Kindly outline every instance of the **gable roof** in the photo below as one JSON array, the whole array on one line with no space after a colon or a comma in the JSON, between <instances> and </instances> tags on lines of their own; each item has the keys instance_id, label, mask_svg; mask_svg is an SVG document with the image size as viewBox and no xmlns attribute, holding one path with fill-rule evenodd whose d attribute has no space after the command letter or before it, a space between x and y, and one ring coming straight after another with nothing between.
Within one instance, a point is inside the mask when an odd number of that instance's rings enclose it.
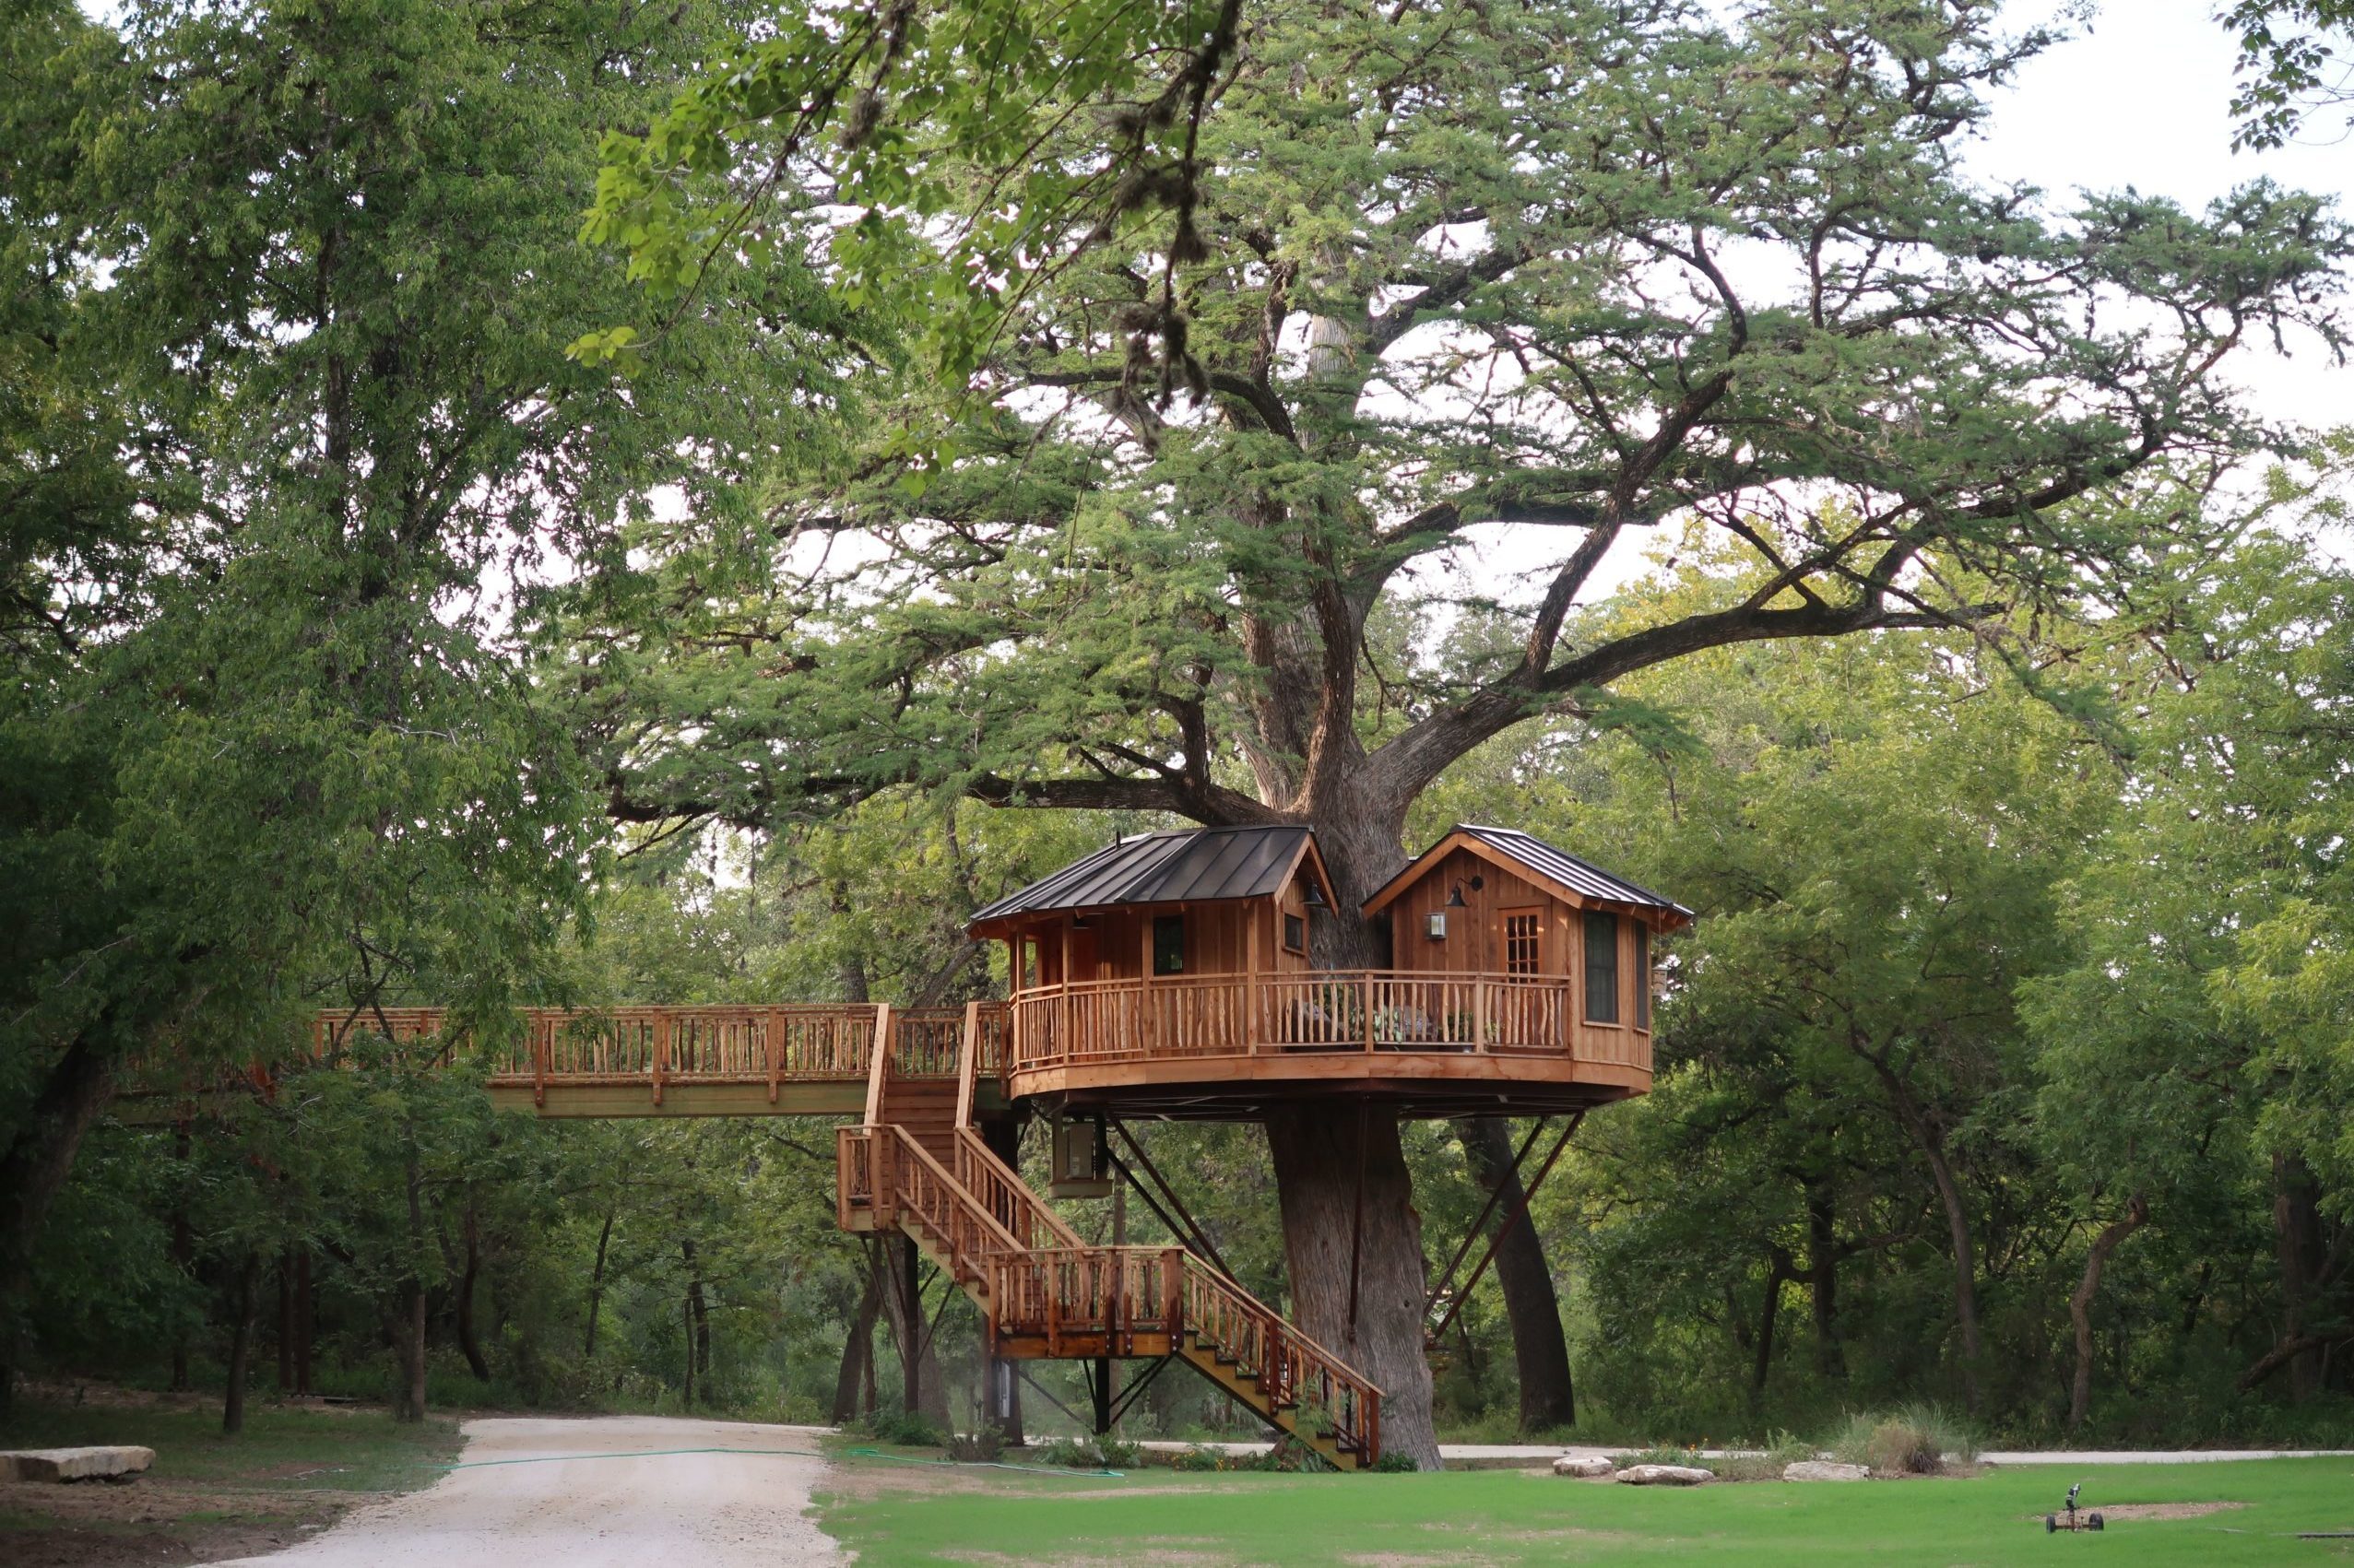
<instances>
[{"instance_id":1,"label":"gable roof","mask_svg":"<svg viewBox=\"0 0 2354 1568\"><path fill-rule=\"evenodd\" d=\"M1597 904L1656 911L1663 926L1675 929L1691 924L1696 917L1692 910L1519 830L1459 823L1365 902L1365 913L1375 914L1401 895L1430 867L1459 847L1548 887L1571 902Z\"/></svg>"},{"instance_id":2,"label":"gable roof","mask_svg":"<svg viewBox=\"0 0 2354 1568\"><path fill-rule=\"evenodd\" d=\"M1309 830L1298 825L1164 831L1117 842L975 912L968 928L1026 914L1135 904L1154 904L1258 898L1281 892L1304 860L1330 900L1331 884Z\"/></svg>"}]
</instances>

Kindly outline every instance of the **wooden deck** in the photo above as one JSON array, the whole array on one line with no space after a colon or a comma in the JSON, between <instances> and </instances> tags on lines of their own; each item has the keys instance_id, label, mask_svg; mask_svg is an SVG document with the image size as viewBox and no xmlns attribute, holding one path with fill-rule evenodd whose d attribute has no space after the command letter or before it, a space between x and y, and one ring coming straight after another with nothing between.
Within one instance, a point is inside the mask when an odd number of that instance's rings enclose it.
<instances>
[{"instance_id":1,"label":"wooden deck","mask_svg":"<svg viewBox=\"0 0 2354 1568\"><path fill-rule=\"evenodd\" d=\"M1271 1099L1355 1091L1445 1115L1472 1103L1510 1102L1532 1113L1589 1107L1648 1091L1651 1077L1651 1032L1631 1025L1591 1022L1576 1015L1575 983L1567 977L1388 971L1320 971L1295 974L1224 974L1051 984L1023 990L1011 1001L1008 1093L1131 1106L1142 1113L1254 1115Z\"/></svg>"}]
</instances>

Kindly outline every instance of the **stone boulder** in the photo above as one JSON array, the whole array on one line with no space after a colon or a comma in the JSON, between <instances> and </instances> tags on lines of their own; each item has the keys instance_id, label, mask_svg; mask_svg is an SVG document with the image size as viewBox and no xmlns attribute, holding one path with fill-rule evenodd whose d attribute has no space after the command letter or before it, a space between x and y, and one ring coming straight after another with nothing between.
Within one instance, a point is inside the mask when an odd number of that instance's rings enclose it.
<instances>
[{"instance_id":1,"label":"stone boulder","mask_svg":"<svg viewBox=\"0 0 2354 1568\"><path fill-rule=\"evenodd\" d=\"M1787 1481L1855 1481L1870 1480L1869 1467L1820 1460L1792 1462L1784 1468L1783 1480Z\"/></svg>"},{"instance_id":2,"label":"stone boulder","mask_svg":"<svg viewBox=\"0 0 2354 1568\"><path fill-rule=\"evenodd\" d=\"M155 1459L154 1450L142 1446L119 1445L0 1452L0 1478L24 1481L63 1482L88 1480L127 1481L149 1468Z\"/></svg>"},{"instance_id":3,"label":"stone boulder","mask_svg":"<svg viewBox=\"0 0 2354 1568\"><path fill-rule=\"evenodd\" d=\"M1693 1467L1659 1464L1640 1464L1616 1471L1615 1480L1633 1485L1692 1486L1705 1483L1714 1479L1711 1471Z\"/></svg>"},{"instance_id":4,"label":"stone boulder","mask_svg":"<svg viewBox=\"0 0 2354 1568\"><path fill-rule=\"evenodd\" d=\"M1558 1476L1584 1479L1603 1479L1614 1475L1615 1465L1607 1456L1591 1455L1566 1455L1553 1461L1553 1472Z\"/></svg>"}]
</instances>

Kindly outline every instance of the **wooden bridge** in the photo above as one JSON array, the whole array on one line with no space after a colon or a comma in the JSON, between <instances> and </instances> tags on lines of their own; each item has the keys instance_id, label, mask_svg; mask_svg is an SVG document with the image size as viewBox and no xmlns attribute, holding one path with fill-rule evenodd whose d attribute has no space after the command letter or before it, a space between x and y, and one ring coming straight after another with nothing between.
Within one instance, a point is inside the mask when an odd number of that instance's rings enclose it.
<instances>
[{"instance_id":1,"label":"wooden bridge","mask_svg":"<svg viewBox=\"0 0 2354 1568\"><path fill-rule=\"evenodd\" d=\"M1003 1359L1177 1359L1343 1469L1367 1468L1379 1457L1379 1389L1201 1256L1180 1247L1090 1246L987 1145L978 1123L1010 1114L1011 1009L1003 1003L972 1003L960 1009L895 1009L887 1005L633 1007L594 1011L528 1009L519 1033L483 1046L469 1042L441 1008L399 1008L322 1016L313 1027L313 1057L333 1064L366 1037L431 1049L433 1063L477 1057L495 1103L549 1117L820 1114L860 1118L837 1129L837 1218L846 1231L901 1232L980 1306L991 1355Z\"/></svg>"}]
</instances>

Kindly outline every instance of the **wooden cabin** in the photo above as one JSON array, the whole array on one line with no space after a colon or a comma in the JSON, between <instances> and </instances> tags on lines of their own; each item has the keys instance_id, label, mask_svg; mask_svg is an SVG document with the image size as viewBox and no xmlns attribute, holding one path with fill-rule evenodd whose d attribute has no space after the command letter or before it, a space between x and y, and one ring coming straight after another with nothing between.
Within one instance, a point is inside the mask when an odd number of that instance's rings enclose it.
<instances>
[{"instance_id":1,"label":"wooden cabin","mask_svg":"<svg viewBox=\"0 0 2354 1568\"><path fill-rule=\"evenodd\" d=\"M1365 902L1366 915L1389 914L1393 968L1402 973L1488 976L1526 988L1540 983L1567 1004L1556 1032L1576 1049L1589 1045L1601 1055L1615 1036L1650 1036L1655 971L1655 937L1690 925L1693 914L1679 904L1518 830L1459 823Z\"/></svg>"},{"instance_id":2,"label":"wooden cabin","mask_svg":"<svg viewBox=\"0 0 2354 1568\"><path fill-rule=\"evenodd\" d=\"M1320 970L1310 960L1312 924L1331 912L1332 886L1308 829L1279 826L1160 832L1116 843L976 913L971 934L1008 944L1009 1096L1078 1106L1116 1102L1129 1112L1205 1117L1257 1117L1272 1099L1339 1093L1375 1096L1434 1114L1577 1108L1648 1090L1654 937L1691 922L1682 906L1520 831L1468 825L1456 827L1366 902L1366 914L1390 919L1392 962L1378 970Z\"/></svg>"}]
</instances>

